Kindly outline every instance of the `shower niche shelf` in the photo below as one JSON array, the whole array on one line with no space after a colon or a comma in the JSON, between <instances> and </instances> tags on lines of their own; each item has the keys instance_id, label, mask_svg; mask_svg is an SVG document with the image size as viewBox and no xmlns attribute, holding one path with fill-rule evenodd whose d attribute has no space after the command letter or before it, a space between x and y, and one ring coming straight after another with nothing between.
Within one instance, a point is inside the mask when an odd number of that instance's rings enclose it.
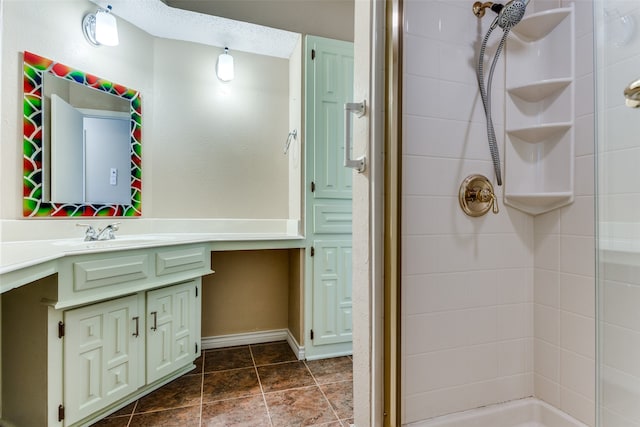
<instances>
[{"instance_id":1,"label":"shower niche shelf","mask_svg":"<svg viewBox=\"0 0 640 427\"><path fill-rule=\"evenodd\" d=\"M550 97L566 88L573 80L566 78L557 78L555 79L549 79L513 87L507 89L508 93L517 97L524 101L531 102L538 102Z\"/></svg>"},{"instance_id":2,"label":"shower niche shelf","mask_svg":"<svg viewBox=\"0 0 640 427\"><path fill-rule=\"evenodd\" d=\"M544 38L552 31L567 17L571 14L573 9L570 7L547 10L529 15L522 20L519 24L514 27L512 31L522 38L529 41L538 40Z\"/></svg>"},{"instance_id":3,"label":"shower niche shelf","mask_svg":"<svg viewBox=\"0 0 640 427\"><path fill-rule=\"evenodd\" d=\"M574 72L575 44L573 7L547 10L527 16L512 30L516 34L507 41L506 52L505 157L505 181L504 204L534 215L541 214L572 203L574 198L574 90L575 85Z\"/></svg>"},{"instance_id":4,"label":"shower niche shelf","mask_svg":"<svg viewBox=\"0 0 640 427\"><path fill-rule=\"evenodd\" d=\"M534 143L538 143L547 141L555 135L571 130L572 126L572 122L566 122L564 123L547 123L528 127L509 129L506 131L507 135L521 140L525 142Z\"/></svg>"}]
</instances>

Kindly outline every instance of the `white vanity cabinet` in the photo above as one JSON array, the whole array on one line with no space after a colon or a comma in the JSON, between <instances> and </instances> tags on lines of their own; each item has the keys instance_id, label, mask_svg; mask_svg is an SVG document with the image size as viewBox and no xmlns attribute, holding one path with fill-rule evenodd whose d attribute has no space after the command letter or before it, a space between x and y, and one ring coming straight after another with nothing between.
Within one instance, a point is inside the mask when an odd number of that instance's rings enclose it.
<instances>
[{"instance_id":1,"label":"white vanity cabinet","mask_svg":"<svg viewBox=\"0 0 640 427\"><path fill-rule=\"evenodd\" d=\"M90 425L98 419L193 369L195 359L200 355L201 339L201 276L210 274L210 248L204 243L139 249L111 251L66 257L60 264L58 273L4 294L2 298L3 400L3 419L19 426L49 426L72 427Z\"/></svg>"},{"instance_id":2,"label":"white vanity cabinet","mask_svg":"<svg viewBox=\"0 0 640 427\"><path fill-rule=\"evenodd\" d=\"M146 304L147 310L147 357L146 362L147 382L151 383L162 378L194 360L193 356L199 352L200 340L199 328L195 325L199 324L200 313L198 301L199 287L192 282L147 292Z\"/></svg>"},{"instance_id":3,"label":"white vanity cabinet","mask_svg":"<svg viewBox=\"0 0 640 427\"><path fill-rule=\"evenodd\" d=\"M140 385L139 379L144 378L138 367L140 357L144 355L144 341L140 335L140 315L139 298L136 294L127 297L70 310L64 312L64 344L63 370L65 423L72 424L112 404L136 391Z\"/></svg>"}]
</instances>

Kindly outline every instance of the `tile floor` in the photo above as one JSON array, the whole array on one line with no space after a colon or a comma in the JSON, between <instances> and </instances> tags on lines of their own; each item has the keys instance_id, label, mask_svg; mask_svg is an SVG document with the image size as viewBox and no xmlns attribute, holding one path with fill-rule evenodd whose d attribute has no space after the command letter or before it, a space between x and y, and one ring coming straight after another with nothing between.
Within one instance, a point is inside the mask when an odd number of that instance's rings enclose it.
<instances>
[{"instance_id":1,"label":"tile floor","mask_svg":"<svg viewBox=\"0 0 640 427\"><path fill-rule=\"evenodd\" d=\"M97 423L91 427L108 427L177 426L181 427L202 426L236 426L259 427L304 426L347 427L353 422L352 373L352 358L343 357L313 361L299 361L286 342L276 342L205 351L196 362L196 369L144 397Z\"/></svg>"}]
</instances>

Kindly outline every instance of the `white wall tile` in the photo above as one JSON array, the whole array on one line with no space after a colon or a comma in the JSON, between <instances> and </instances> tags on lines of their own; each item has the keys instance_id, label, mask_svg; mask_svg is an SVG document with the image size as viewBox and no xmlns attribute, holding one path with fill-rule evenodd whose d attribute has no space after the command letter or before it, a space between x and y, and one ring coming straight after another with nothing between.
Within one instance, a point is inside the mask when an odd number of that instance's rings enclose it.
<instances>
[{"instance_id":1,"label":"white wall tile","mask_svg":"<svg viewBox=\"0 0 640 427\"><path fill-rule=\"evenodd\" d=\"M560 405L560 386L558 381L553 381L541 375L536 373L534 376L534 380L535 396L554 406L559 407Z\"/></svg>"},{"instance_id":2,"label":"white wall tile","mask_svg":"<svg viewBox=\"0 0 640 427\"><path fill-rule=\"evenodd\" d=\"M560 284L559 280L560 274L559 272L537 268L534 271L534 301L535 303L555 308L559 306L559 290Z\"/></svg>"},{"instance_id":3,"label":"white wall tile","mask_svg":"<svg viewBox=\"0 0 640 427\"><path fill-rule=\"evenodd\" d=\"M593 318L581 316L567 312L561 312L560 325L561 323L560 338L562 348L572 351L588 358L595 359L595 322Z\"/></svg>"},{"instance_id":4,"label":"white wall tile","mask_svg":"<svg viewBox=\"0 0 640 427\"><path fill-rule=\"evenodd\" d=\"M560 273L560 308L567 311L587 317L595 317L595 282L594 277L573 275L573 274Z\"/></svg>"},{"instance_id":5,"label":"white wall tile","mask_svg":"<svg viewBox=\"0 0 640 427\"><path fill-rule=\"evenodd\" d=\"M595 235L595 201L593 196L577 196L572 204L561 209L562 214L561 225L561 230L562 234L574 235L591 237Z\"/></svg>"},{"instance_id":6,"label":"white wall tile","mask_svg":"<svg viewBox=\"0 0 640 427\"><path fill-rule=\"evenodd\" d=\"M569 236L563 235L560 240L561 252L561 269L563 272L586 276L594 277L595 273L595 245L593 237L589 237Z\"/></svg>"},{"instance_id":7,"label":"white wall tile","mask_svg":"<svg viewBox=\"0 0 640 427\"><path fill-rule=\"evenodd\" d=\"M561 403L560 408L582 422L593 427L595 424L595 404L593 400L589 400L567 388L561 387L560 391L561 397Z\"/></svg>"},{"instance_id":8,"label":"white wall tile","mask_svg":"<svg viewBox=\"0 0 640 427\"><path fill-rule=\"evenodd\" d=\"M534 336L538 339L540 339L550 344L559 345L559 311L556 309L551 307L538 304L534 304Z\"/></svg>"},{"instance_id":9,"label":"white wall tile","mask_svg":"<svg viewBox=\"0 0 640 427\"><path fill-rule=\"evenodd\" d=\"M595 375L585 375L585 373L591 372L595 373L595 361L571 352L563 350L561 351L560 374L560 384L564 387L574 392L591 401L595 401Z\"/></svg>"},{"instance_id":10,"label":"white wall tile","mask_svg":"<svg viewBox=\"0 0 640 427\"><path fill-rule=\"evenodd\" d=\"M549 380L559 384L560 376L560 351L557 346L538 339L534 339L534 370L536 374L544 377Z\"/></svg>"},{"instance_id":11,"label":"white wall tile","mask_svg":"<svg viewBox=\"0 0 640 427\"><path fill-rule=\"evenodd\" d=\"M595 141L594 128L595 126L593 113L576 118L575 127L575 154L577 157L594 154L595 146Z\"/></svg>"},{"instance_id":12,"label":"white wall tile","mask_svg":"<svg viewBox=\"0 0 640 427\"><path fill-rule=\"evenodd\" d=\"M533 339L521 339L505 341L498 343L498 372L500 376L508 376L527 373L533 371Z\"/></svg>"},{"instance_id":13,"label":"white wall tile","mask_svg":"<svg viewBox=\"0 0 640 427\"><path fill-rule=\"evenodd\" d=\"M498 339L505 340L516 339L526 337L531 337L533 333L532 307L530 303L518 304L502 305L497 308L498 316Z\"/></svg>"},{"instance_id":14,"label":"white wall tile","mask_svg":"<svg viewBox=\"0 0 640 427\"><path fill-rule=\"evenodd\" d=\"M554 271L558 271L560 264L560 238L558 235L550 234L542 234L534 233L534 262L536 268Z\"/></svg>"}]
</instances>

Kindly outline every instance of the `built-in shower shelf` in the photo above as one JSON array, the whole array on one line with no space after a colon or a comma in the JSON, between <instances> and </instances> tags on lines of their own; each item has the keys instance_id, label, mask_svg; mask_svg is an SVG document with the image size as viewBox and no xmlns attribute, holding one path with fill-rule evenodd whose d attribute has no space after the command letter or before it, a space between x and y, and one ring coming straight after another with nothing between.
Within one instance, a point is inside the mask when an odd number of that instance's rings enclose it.
<instances>
[{"instance_id":1,"label":"built-in shower shelf","mask_svg":"<svg viewBox=\"0 0 640 427\"><path fill-rule=\"evenodd\" d=\"M538 40L545 37L563 21L566 17L570 15L572 8L556 8L532 14L524 17L519 24L511 30L523 39L530 41Z\"/></svg>"},{"instance_id":2,"label":"built-in shower shelf","mask_svg":"<svg viewBox=\"0 0 640 427\"><path fill-rule=\"evenodd\" d=\"M528 193L520 193L516 194L508 193L505 194L505 203L509 205L534 215L540 214L559 207L567 205L573 201L573 192L566 191L568 192L550 192Z\"/></svg>"},{"instance_id":3,"label":"built-in shower shelf","mask_svg":"<svg viewBox=\"0 0 640 427\"><path fill-rule=\"evenodd\" d=\"M533 143L541 142L547 140L557 134L566 132L572 128L572 122L564 122L562 123L554 123L537 125L521 128L509 129L506 131L508 135L513 136L526 142Z\"/></svg>"},{"instance_id":4,"label":"built-in shower shelf","mask_svg":"<svg viewBox=\"0 0 640 427\"><path fill-rule=\"evenodd\" d=\"M574 199L575 139L575 8L571 7L551 9L529 15L513 28L514 38L506 45L505 66L505 85L508 96L505 97L505 173L504 204L532 215L539 215L572 203Z\"/></svg>"},{"instance_id":5,"label":"built-in shower shelf","mask_svg":"<svg viewBox=\"0 0 640 427\"><path fill-rule=\"evenodd\" d=\"M572 81L572 79L566 78L561 78L557 79L551 79L539 81L524 85L513 87L507 89L509 94L514 95L523 100L529 102L538 102L559 92L569 85Z\"/></svg>"}]
</instances>

